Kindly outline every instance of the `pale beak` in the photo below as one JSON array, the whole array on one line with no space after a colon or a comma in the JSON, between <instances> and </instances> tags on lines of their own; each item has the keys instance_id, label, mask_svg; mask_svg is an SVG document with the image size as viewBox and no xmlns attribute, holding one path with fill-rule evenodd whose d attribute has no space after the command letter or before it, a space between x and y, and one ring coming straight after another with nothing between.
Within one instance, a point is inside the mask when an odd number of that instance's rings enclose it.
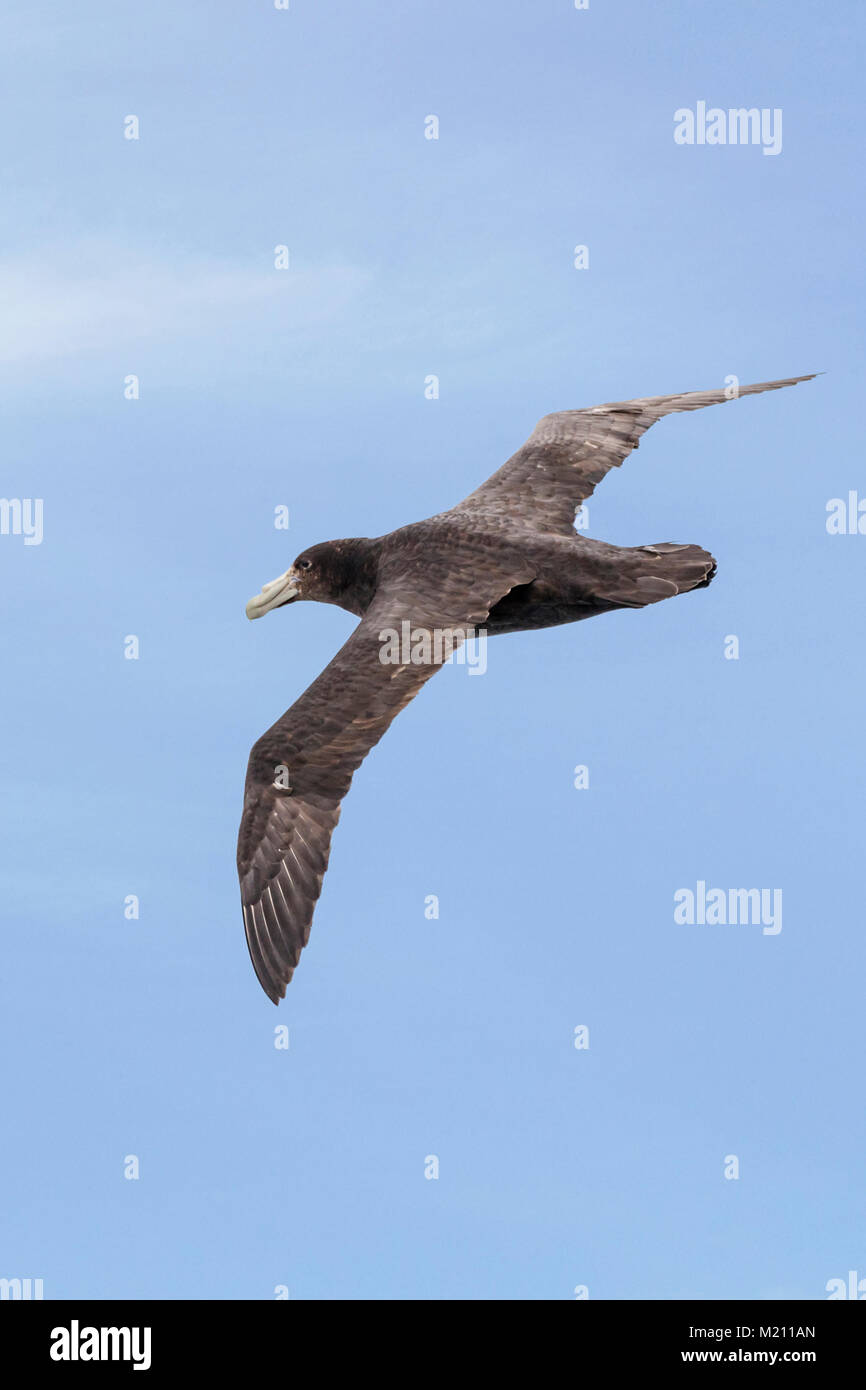
<instances>
[{"instance_id":1,"label":"pale beak","mask_svg":"<svg viewBox=\"0 0 866 1390\"><path fill-rule=\"evenodd\" d=\"M295 571L291 568L280 577L264 585L260 593L249 600L246 606L246 616L252 620L260 617L269 611L290 602L297 597L299 591Z\"/></svg>"}]
</instances>

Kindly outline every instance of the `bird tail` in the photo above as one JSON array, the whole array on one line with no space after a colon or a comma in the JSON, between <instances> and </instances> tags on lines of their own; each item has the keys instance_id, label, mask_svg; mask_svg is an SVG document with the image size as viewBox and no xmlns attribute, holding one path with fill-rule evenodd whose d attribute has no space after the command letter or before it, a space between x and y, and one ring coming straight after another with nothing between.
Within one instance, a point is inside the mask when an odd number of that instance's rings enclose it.
<instances>
[{"instance_id":1,"label":"bird tail","mask_svg":"<svg viewBox=\"0 0 866 1390\"><path fill-rule=\"evenodd\" d=\"M642 607L693 589L708 586L716 571L716 559L707 551L696 545L667 543L657 543L631 548L628 552L631 562L613 587L606 587L603 597L625 607Z\"/></svg>"}]
</instances>

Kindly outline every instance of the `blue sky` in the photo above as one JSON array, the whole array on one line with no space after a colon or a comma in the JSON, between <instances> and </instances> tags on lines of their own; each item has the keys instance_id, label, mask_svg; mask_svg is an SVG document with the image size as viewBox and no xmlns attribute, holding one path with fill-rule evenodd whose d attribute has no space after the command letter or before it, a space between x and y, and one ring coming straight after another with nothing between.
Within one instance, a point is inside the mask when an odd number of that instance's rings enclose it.
<instances>
[{"instance_id":1,"label":"blue sky","mask_svg":"<svg viewBox=\"0 0 866 1390\"><path fill-rule=\"evenodd\" d=\"M710 6L619 0L397 4L151 4L9 4L4 21L0 271L4 497L44 499L43 543L0 535L4 621L2 1096L0 1277L42 1277L46 1297L273 1298L520 1298L711 1298L824 1298L827 1280L866 1270L862 1070L863 536L828 536L826 502L866 487L856 410L863 374L862 9L792 0ZM309 544L338 535L376 535L454 504L501 464L549 410L819 370L827 374L795 389L661 422L590 502L590 534L616 542L697 541L720 561L712 588L643 611L491 642L483 679L454 666L429 683L370 756L346 801L309 946L279 1011L261 993L246 956L233 858L248 748L323 668L355 622L338 609L303 604L250 625L243 603ZM783 151L674 144L674 111L698 103L782 109ZM782 888L784 927L676 925L673 893L697 885ZM291 511L289 536L272 525L278 504ZM123 659L127 634L140 638L140 660ZM589 246L589 269L573 268L574 245ZM140 897L140 920L124 919L126 895ZM274 1049L276 1025L289 1025L289 1051ZM589 767L589 790L573 788L575 765ZM123 139L127 115L139 116L140 139Z\"/></svg>"}]
</instances>

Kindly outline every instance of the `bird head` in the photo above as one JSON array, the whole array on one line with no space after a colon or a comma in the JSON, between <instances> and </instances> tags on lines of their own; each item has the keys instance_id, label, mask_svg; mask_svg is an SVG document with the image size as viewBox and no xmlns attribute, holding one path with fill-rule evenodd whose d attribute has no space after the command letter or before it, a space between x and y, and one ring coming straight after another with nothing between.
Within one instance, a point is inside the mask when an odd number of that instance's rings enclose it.
<instances>
[{"instance_id":1,"label":"bird head","mask_svg":"<svg viewBox=\"0 0 866 1390\"><path fill-rule=\"evenodd\" d=\"M286 572L263 586L261 593L253 597L246 605L246 616L252 620L272 610L299 600L310 600L346 606L344 600L347 588L351 585L353 568L351 547L354 542L332 541L314 545L299 555Z\"/></svg>"}]
</instances>

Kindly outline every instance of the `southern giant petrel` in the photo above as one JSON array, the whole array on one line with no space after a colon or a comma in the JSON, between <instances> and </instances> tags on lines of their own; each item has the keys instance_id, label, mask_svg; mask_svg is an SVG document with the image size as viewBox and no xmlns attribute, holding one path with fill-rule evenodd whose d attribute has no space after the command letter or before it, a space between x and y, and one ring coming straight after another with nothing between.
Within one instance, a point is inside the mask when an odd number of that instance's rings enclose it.
<instances>
[{"instance_id":1,"label":"southern giant petrel","mask_svg":"<svg viewBox=\"0 0 866 1390\"><path fill-rule=\"evenodd\" d=\"M253 745L249 761L237 857L247 944L258 979L271 1001L279 1003L306 944L328 861L331 836L355 771L395 718L461 641L479 628L492 635L569 623L621 608L639 608L710 583L716 568L714 557L697 545L662 543L626 548L581 536L573 529L576 511L612 467L620 465L651 425L666 414L701 408L730 398L723 389L603 404L544 416L524 445L478 489L452 509L379 537L336 540L312 546L246 605L249 619L303 598L338 605L362 619L346 643L299 700ZM811 379L812 375L740 387L739 396L777 389ZM407 623L413 644L394 663L388 633L404 631Z\"/></svg>"}]
</instances>

